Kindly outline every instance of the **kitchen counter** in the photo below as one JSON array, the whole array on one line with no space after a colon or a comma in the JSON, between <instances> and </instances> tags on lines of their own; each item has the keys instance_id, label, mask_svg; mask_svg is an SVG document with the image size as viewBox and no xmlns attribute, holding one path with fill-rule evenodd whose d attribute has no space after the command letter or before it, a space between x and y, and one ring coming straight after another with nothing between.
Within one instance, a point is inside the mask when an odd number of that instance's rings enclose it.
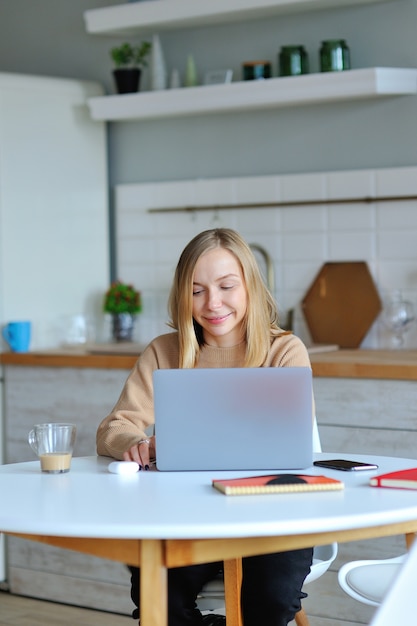
<instances>
[{"instance_id":1,"label":"kitchen counter","mask_svg":"<svg viewBox=\"0 0 417 626\"><path fill-rule=\"evenodd\" d=\"M410 380L417 380L417 350L336 350L320 352L315 351L310 355L314 377L373 379ZM81 349L61 349L24 353L5 352L0 354L0 363L6 365L36 366L45 367L68 367L79 368L120 369L130 370L134 365L140 352L140 346L135 346L122 344L99 348L88 351Z\"/></svg>"},{"instance_id":2,"label":"kitchen counter","mask_svg":"<svg viewBox=\"0 0 417 626\"><path fill-rule=\"evenodd\" d=\"M346 349L329 352L318 352L310 355L314 377L345 378L372 379L407 380L417 380L417 350L351 350Z\"/></svg>"},{"instance_id":3,"label":"kitchen counter","mask_svg":"<svg viewBox=\"0 0 417 626\"><path fill-rule=\"evenodd\" d=\"M132 369L138 357L139 353L124 352L122 348L117 354L112 350L100 352L91 352L84 349L62 349L35 351L24 353L4 352L0 354L0 364L7 365L11 365L49 367L55 367L105 369L124 369L128 370Z\"/></svg>"}]
</instances>

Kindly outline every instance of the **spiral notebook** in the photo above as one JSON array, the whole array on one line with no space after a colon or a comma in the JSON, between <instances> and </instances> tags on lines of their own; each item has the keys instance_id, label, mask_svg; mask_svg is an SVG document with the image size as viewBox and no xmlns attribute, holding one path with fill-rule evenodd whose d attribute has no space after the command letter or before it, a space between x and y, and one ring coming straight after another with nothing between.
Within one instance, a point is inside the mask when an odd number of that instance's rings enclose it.
<instances>
[{"instance_id":1,"label":"spiral notebook","mask_svg":"<svg viewBox=\"0 0 417 626\"><path fill-rule=\"evenodd\" d=\"M312 373L309 367L271 367L267 368L227 368L158 370L154 372L154 398L157 469L161 471L212 470L267 470L304 469L311 466L313 461L312 409Z\"/></svg>"},{"instance_id":2,"label":"spiral notebook","mask_svg":"<svg viewBox=\"0 0 417 626\"><path fill-rule=\"evenodd\" d=\"M212 479L212 486L226 495L255 495L283 493L294 493L309 492L341 490L345 487L342 481L322 475L311 475L286 473L284 474L277 474L230 479Z\"/></svg>"}]
</instances>

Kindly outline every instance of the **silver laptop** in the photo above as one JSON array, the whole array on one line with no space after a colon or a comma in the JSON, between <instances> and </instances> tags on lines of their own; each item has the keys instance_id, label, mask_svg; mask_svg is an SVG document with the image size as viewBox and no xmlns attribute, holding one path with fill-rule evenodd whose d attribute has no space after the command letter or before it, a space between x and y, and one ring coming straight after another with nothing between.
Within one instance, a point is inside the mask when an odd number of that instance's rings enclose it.
<instances>
[{"instance_id":1,"label":"silver laptop","mask_svg":"<svg viewBox=\"0 0 417 626\"><path fill-rule=\"evenodd\" d=\"M309 367L269 367L265 368L176 369L158 370L154 372L154 398L157 469L161 471L210 470L269 470L302 469L311 466L313 461L312 410L312 374Z\"/></svg>"}]
</instances>

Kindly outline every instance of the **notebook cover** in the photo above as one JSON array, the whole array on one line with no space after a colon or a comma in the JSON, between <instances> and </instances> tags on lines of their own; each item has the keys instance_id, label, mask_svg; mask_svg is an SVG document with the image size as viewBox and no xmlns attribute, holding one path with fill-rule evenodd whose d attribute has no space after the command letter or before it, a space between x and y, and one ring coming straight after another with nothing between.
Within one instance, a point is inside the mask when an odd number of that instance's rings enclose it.
<instances>
[{"instance_id":1,"label":"notebook cover","mask_svg":"<svg viewBox=\"0 0 417 626\"><path fill-rule=\"evenodd\" d=\"M386 473L371 478L370 481L371 486L380 487L386 487L402 489L412 489L417 490L417 467L409 469Z\"/></svg>"},{"instance_id":2,"label":"notebook cover","mask_svg":"<svg viewBox=\"0 0 417 626\"><path fill-rule=\"evenodd\" d=\"M261 476L229 479L212 480L212 486L226 495L250 495L276 493L311 492L316 491L339 490L344 489L344 482L323 475L287 474L270 474Z\"/></svg>"}]
</instances>

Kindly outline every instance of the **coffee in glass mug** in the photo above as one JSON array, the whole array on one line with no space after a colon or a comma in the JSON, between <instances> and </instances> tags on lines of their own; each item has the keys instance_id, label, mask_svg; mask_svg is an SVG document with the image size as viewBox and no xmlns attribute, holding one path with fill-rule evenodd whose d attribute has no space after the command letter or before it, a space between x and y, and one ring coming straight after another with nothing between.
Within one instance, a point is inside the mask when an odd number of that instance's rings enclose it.
<instances>
[{"instance_id":1,"label":"coffee in glass mug","mask_svg":"<svg viewBox=\"0 0 417 626\"><path fill-rule=\"evenodd\" d=\"M76 433L76 425L69 423L45 423L35 425L28 435L28 441L31 447L40 460L41 468L42 472L55 474L68 472L70 468Z\"/></svg>"}]
</instances>

